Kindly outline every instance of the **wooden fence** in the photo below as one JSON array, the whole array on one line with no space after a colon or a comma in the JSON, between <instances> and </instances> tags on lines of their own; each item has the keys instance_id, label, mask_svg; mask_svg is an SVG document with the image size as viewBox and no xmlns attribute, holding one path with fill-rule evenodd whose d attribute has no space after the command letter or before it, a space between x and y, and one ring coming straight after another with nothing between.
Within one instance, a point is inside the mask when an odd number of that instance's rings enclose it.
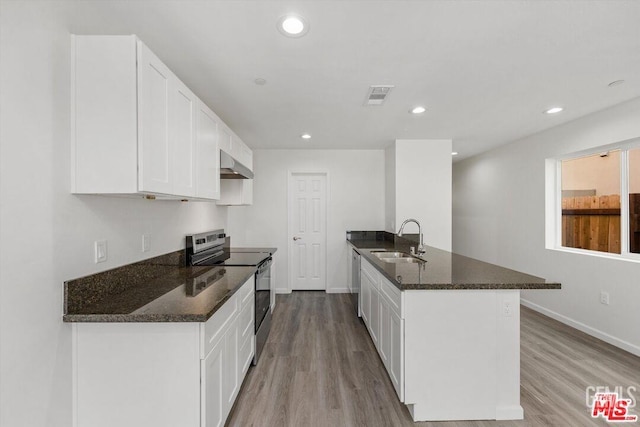
<instances>
[{"instance_id":1,"label":"wooden fence","mask_svg":"<svg viewBox=\"0 0 640 427\"><path fill-rule=\"evenodd\" d=\"M562 246L606 252L621 253L620 195L601 196L566 197L562 199Z\"/></svg>"}]
</instances>

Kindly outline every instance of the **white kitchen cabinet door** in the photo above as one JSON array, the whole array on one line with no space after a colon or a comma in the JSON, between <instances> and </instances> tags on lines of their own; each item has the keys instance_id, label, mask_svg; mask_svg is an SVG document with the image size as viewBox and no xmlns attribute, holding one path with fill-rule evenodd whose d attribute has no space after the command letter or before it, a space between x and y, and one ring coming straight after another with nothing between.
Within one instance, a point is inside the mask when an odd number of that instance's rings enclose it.
<instances>
[{"instance_id":1,"label":"white kitchen cabinet door","mask_svg":"<svg viewBox=\"0 0 640 427\"><path fill-rule=\"evenodd\" d=\"M391 316L389 304L381 295L379 298L379 321L380 321L378 341L378 352L387 370L389 371L389 358L391 350Z\"/></svg>"},{"instance_id":2,"label":"white kitchen cabinet door","mask_svg":"<svg viewBox=\"0 0 640 427\"><path fill-rule=\"evenodd\" d=\"M173 153L171 145L169 117L170 111L171 84L170 80L175 79L170 71L142 42L138 41L138 94L139 136L138 153L139 157L138 170L139 176L138 183L138 191L171 194L172 188L171 157Z\"/></svg>"},{"instance_id":3,"label":"white kitchen cabinet door","mask_svg":"<svg viewBox=\"0 0 640 427\"><path fill-rule=\"evenodd\" d=\"M239 318L240 349L238 354L240 374L239 376L241 384L251 364L254 353L254 317L255 305L253 301L243 308ZM253 293L251 298L254 298Z\"/></svg>"},{"instance_id":4,"label":"white kitchen cabinet door","mask_svg":"<svg viewBox=\"0 0 640 427\"><path fill-rule=\"evenodd\" d=\"M170 164L173 179L172 194L187 197L192 197L196 196L195 175L195 149L196 139L195 135L196 125L195 121L198 98L181 82L175 77L170 80L169 117L169 134L172 153Z\"/></svg>"},{"instance_id":5,"label":"white kitchen cabinet door","mask_svg":"<svg viewBox=\"0 0 640 427\"><path fill-rule=\"evenodd\" d=\"M218 120L216 115L202 102L198 102L196 124L196 157L195 161L196 165L196 195L198 198L216 200L220 198L220 160L218 144Z\"/></svg>"},{"instance_id":6,"label":"white kitchen cabinet door","mask_svg":"<svg viewBox=\"0 0 640 427\"><path fill-rule=\"evenodd\" d=\"M404 320L399 317L393 310L389 310L390 340L390 345L389 360L387 368L392 383L401 402L404 402Z\"/></svg>"},{"instance_id":7,"label":"white kitchen cabinet door","mask_svg":"<svg viewBox=\"0 0 640 427\"><path fill-rule=\"evenodd\" d=\"M370 328L371 306L371 291L372 287L371 280L368 275L364 270L361 270L361 310L362 318L366 326Z\"/></svg>"},{"instance_id":8,"label":"white kitchen cabinet door","mask_svg":"<svg viewBox=\"0 0 640 427\"><path fill-rule=\"evenodd\" d=\"M251 149L240 139L236 136L232 134L231 141L231 156L248 168L253 171L253 154Z\"/></svg>"},{"instance_id":9,"label":"white kitchen cabinet door","mask_svg":"<svg viewBox=\"0 0 640 427\"><path fill-rule=\"evenodd\" d=\"M233 157L232 152L232 138L230 130L223 125L219 127L219 147L220 149Z\"/></svg>"},{"instance_id":10,"label":"white kitchen cabinet door","mask_svg":"<svg viewBox=\"0 0 640 427\"><path fill-rule=\"evenodd\" d=\"M241 384L240 378L242 367L239 355L240 346L238 322L236 317L225 335L225 348L224 367L225 365L224 392L225 407L224 418L226 419L237 395Z\"/></svg>"},{"instance_id":11,"label":"white kitchen cabinet door","mask_svg":"<svg viewBox=\"0 0 640 427\"><path fill-rule=\"evenodd\" d=\"M230 409L227 409L227 400L225 396L224 379L227 370L225 359L225 341L223 338L214 346L205 359L201 361L201 427L222 427L225 423L227 414Z\"/></svg>"},{"instance_id":12,"label":"white kitchen cabinet door","mask_svg":"<svg viewBox=\"0 0 640 427\"><path fill-rule=\"evenodd\" d=\"M369 330L372 339L377 349L379 346L380 324L379 294L377 289L372 285L370 295L370 305L371 309L370 316L370 326Z\"/></svg>"},{"instance_id":13,"label":"white kitchen cabinet door","mask_svg":"<svg viewBox=\"0 0 640 427\"><path fill-rule=\"evenodd\" d=\"M246 163L242 163L247 167L252 171L253 171L253 151L245 144L243 144L243 159L244 159Z\"/></svg>"}]
</instances>

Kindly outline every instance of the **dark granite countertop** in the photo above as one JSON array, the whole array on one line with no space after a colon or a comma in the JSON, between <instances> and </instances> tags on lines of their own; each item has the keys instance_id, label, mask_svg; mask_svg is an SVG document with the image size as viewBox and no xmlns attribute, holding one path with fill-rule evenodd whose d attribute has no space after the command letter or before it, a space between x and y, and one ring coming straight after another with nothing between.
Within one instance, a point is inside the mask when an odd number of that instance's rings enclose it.
<instances>
[{"instance_id":1,"label":"dark granite countertop","mask_svg":"<svg viewBox=\"0 0 640 427\"><path fill-rule=\"evenodd\" d=\"M409 253L410 246L418 246L414 236L402 238L387 232L365 232L353 231L347 233L347 241L371 264L396 286L402 290L438 290L519 289L561 289L561 284L538 277L432 247L426 245L426 253L419 257L427 261L423 263L405 264L385 263L372 254L377 250L395 250Z\"/></svg>"},{"instance_id":2,"label":"dark granite countertop","mask_svg":"<svg viewBox=\"0 0 640 427\"><path fill-rule=\"evenodd\" d=\"M64 322L206 322L256 271L255 267L200 266L185 267L184 250L171 253L81 278L65 282Z\"/></svg>"}]
</instances>

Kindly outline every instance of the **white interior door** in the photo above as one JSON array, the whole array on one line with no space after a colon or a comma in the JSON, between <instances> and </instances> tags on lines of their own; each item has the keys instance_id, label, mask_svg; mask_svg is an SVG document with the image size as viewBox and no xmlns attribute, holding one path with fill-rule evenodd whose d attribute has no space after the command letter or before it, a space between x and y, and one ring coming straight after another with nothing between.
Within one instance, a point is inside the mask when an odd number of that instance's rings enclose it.
<instances>
[{"instance_id":1,"label":"white interior door","mask_svg":"<svg viewBox=\"0 0 640 427\"><path fill-rule=\"evenodd\" d=\"M327 175L322 173L291 173L289 177L289 247L290 281L292 290L326 290L326 215L327 193Z\"/></svg>"}]
</instances>

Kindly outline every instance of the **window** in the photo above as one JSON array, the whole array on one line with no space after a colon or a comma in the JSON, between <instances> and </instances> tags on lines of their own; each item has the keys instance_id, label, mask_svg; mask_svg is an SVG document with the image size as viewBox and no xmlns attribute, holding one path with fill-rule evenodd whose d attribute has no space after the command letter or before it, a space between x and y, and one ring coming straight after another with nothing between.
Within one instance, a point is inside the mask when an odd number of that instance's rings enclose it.
<instances>
[{"instance_id":1,"label":"window","mask_svg":"<svg viewBox=\"0 0 640 427\"><path fill-rule=\"evenodd\" d=\"M620 192L620 150L612 150L592 155L561 161L562 215L562 246L567 247L614 253L621 253Z\"/></svg>"},{"instance_id":2,"label":"window","mask_svg":"<svg viewBox=\"0 0 640 427\"><path fill-rule=\"evenodd\" d=\"M547 159L547 247L584 251L588 253L605 253L617 256L639 260L640 248L640 140L634 140L607 146L554 159Z\"/></svg>"},{"instance_id":3,"label":"window","mask_svg":"<svg viewBox=\"0 0 640 427\"><path fill-rule=\"evenodd\" d=\"M640 251L640 148L628 150L629 178L629 252L638 254Z\"/></svg>"}]
</instances>

